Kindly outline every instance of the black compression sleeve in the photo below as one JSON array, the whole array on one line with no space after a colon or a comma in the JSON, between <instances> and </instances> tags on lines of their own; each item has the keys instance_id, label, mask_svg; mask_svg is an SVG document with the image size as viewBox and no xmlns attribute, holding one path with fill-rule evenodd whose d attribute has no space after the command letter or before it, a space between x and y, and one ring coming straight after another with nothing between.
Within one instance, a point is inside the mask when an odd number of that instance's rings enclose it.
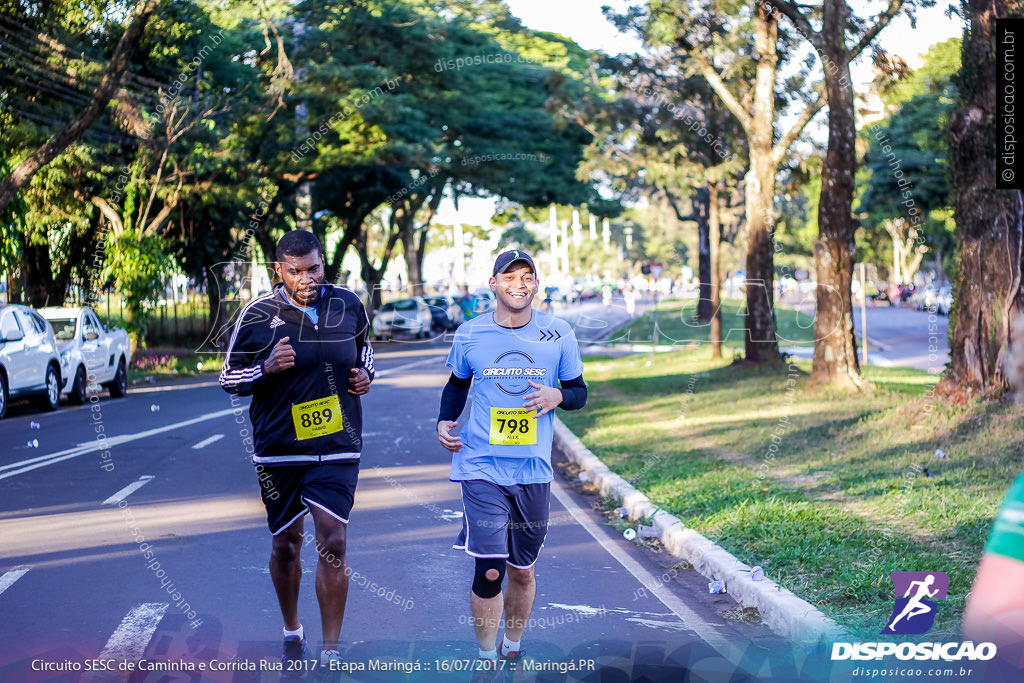
<instances>
[{"instance_id":1,"label":"black compression sleeve","mask_svg":"<svg viewBox=\"0 0 1024 683\"><path fill-rule=\"evenodd\" d=\"M473 377L459 378L452 373L442 392L438 421L457 421L465 407Z\"/></svg>"},{"instance_id":2,"label":"black compression sleeve","mask_svg":"<svg viewBox=\"0 0 1024 683\"><path fill-rule=\"evenodd\" d=\"M559 407L565 410L577 410L582 408L586 403L588 396L588 391L587 386L583 379L582 375L573 379L560 382L560 387L563 397Z\"/></svg>"}]
</instances>

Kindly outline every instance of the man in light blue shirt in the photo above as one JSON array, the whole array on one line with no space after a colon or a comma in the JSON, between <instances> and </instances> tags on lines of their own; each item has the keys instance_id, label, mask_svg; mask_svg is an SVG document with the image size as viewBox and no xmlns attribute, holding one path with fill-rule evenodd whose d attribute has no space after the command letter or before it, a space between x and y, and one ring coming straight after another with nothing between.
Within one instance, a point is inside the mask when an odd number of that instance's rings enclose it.
<instances>
[{"instance_id":1,"label":"man in light blue shirt","mask_svg":"<svg viewBox=\"0 0 1024 683\"><path fill-rule=\"evenodd\" d=\"M496 297L496 308L460 326L446 364L453 371L442 394L437 430L440 443L453 454L451 480L461 482L465 512L462 531L454 547L465 550L476 561L470 604L480 651L481 667L497 666L499 656L515 669L522 660L521 638L531 610L536 590L534 568L547 531L550 483L554 475L550 461L555 407L571 410L582 408L588 397L578 345L571 327L563 320L531 309L540 284L532 257L519 249L499 254L489 284ZM474 382L472 410L461 436L453 434ZM497 632L504 611L505 635L496 648ZM502 594L502 581L506 572L510 579Z\"/></svg>"}]
</instances>

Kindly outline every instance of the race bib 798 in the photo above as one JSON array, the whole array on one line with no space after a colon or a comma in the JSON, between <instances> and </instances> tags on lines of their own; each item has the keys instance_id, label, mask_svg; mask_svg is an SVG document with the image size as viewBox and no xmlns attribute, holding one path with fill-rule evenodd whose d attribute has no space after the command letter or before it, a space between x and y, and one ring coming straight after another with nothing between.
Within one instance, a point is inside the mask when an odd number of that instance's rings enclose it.
<instances>
[{"instance_id":1,"label":"race bib 798","mask_svg":"<svg viewBox=\"0 0 1024 683\"><path fill-rule=\"evenodd\" d=\"M537 443L537 437L536 433L537 421L523 409L507 409L490 407L490 445L532 445Z\"/></svg>"}]
</instances>

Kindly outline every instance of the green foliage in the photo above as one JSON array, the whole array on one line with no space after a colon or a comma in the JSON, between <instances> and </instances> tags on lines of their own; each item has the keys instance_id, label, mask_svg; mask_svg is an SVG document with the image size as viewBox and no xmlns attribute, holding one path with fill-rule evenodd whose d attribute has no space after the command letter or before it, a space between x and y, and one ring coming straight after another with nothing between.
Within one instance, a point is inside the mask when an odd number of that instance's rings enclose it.
<instances>
[{"instance_id":1,"label":"green foliage","mask_svg":"<svg viewBox=\"0 0 1024 683\"><path fill-rule=\"evenodd\" d=\"M19 243L21 234L25 233L26 227L24 216L28 209L27 205L20 195L0 211L0 272L17 267L20 259ZM8 152L0 146L0 177L5 177L10 172L7 161Z\"/></svg>"},{"instance_id":2,"label":"green foliage","mask_svg":"<svg viewBox=\"0 0 1024 683\"><path fill-rule=\"evenodd\" d=\"M130 234L122 234L107 242L107 257L103 272L104 278L112 278L131 315L131 322L138 322L146 305L155 303L161 293L164 276L170 271L171 259L165 252L166 241L157 235L144 235L140 238Z\"/></svg>"},{"instance_id":3,"label":"green foliage","mask_svg":"<svg viewBox=\"0 0 1024 683\"><path fill-rule=\"evenodd\" d=\"M502 233L500 240L503 249L517 248L532 254L537 254L543 250L544 246L539 238L531 231L522 225L514 225L505 229Z\"/></svg>"},{"instance_id":4,"label":"green foliage","mask_svg":"<svg viewBox=\"0 0 1024 683\"><path fill-rule=\"evenodd\" d=\"M864 228L859 240L877 259L891 262L891 241L881 225L884 220L902 218L922 231L927 247L947 255L953 252L953 227L947 212L951 199L947 176L948 138L945 133L958 93L952 79L960 67L960 39L954 38L931 47L921 68L906 74L881 93L891 116L862 130L860 134L867 146L863 167L857 174L858 199L856 211Z\"/></svg>"},{"instance_id":5,"label":"green foliage","mask_svg":"<svg viewBox=\"0 0 1024 683\"><path fill-rule=\"evenodd\" d=\"M782 247L776 255L776 265L785 269L810 268L813 258L813 246L818 237L818 209L821 191L821 172L823 160L819 152L803 158L795 159L780 183L779 214L775 232L775 242Z\"/></svg>"},{"instance_id":6,"label":"green foliage","mask_svg":"<svg viewBox=\"0 0 1024 683\"><path fill-rule=\"evenodd\" d=\"M21 241L48 246L54 274L63 273L52 288L89 279L90 252L102 233L123 234L107 251L108 270L138 311L146 300L143 282L129 277L132 263L186 272L197 283L214 282L218 264L248 257L259 243L265 252L284 231L310 223L324 242L386 247L388 236L358 240L392 213L414 218L419 235L431 216L425 194L496 195L523 207L590 204L608 215L620 210L598 198L589 182L576 176L585 147L592 139L578 112L607 85L589 77L595 56L563 37L525 29L501 2L448 0L268 1L259 3L166 0L146 28L123 89L87 135L39 173L25 193L28 210ZM17 87L0 77L0 97L36 102L41 110L0 111L0 144L14 163L50 138L59 123L83 105L127 21L127 15L88 0L72 8L45 5L30 28L82 49L86 57L59 50L45 56L62 75L65 91ZM157 259L158 245L169 258Z\"/></svg>"}]
</instances>

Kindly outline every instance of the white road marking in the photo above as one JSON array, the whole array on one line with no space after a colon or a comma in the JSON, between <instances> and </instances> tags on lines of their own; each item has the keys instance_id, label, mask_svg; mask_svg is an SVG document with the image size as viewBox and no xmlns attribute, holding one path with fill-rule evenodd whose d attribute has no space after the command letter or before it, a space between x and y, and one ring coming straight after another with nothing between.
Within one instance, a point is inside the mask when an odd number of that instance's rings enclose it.
<instances>
[{"instance_id":1,"label":"white road marking","mask_svg":"<svg viewBox=\"0 0 1024 683\"><path fill-rule=\"evenodd\" d=\"M118 503L153 479L153 475L144 475L136 481L126 486L114 494L103 501L102 505L113 505Z\"/></svg>"},{"instance_id":2,"label":"white road marking","mask_svg":"<svg viewBox=\"0 0 1024 683\"><path fill-rule=\"evenodd\" d=\"M111 437L99 442L88 442L72 448L42 456L0 466L0 480L30 471L35 469L80 456L94 451L111 449L115 446L146 438L169 431L177 430L198 423L227 416L234 412L233 407L224 410L157 428L135 433Z\"/></svg>"},{"instance_id":3,"label":"white road marking","mask_svg":"<svg viewBox=\"0 0 1024 683\"><path fill-rule=\"evenodd\" d=\"M375 373L375 378L389 375L395 372L419 366L446 360L447 356L438 355L425 359L385 369L380 370Z\"/></svg>"},{"instance_id":4,"label":"white road marking","mask_svg":"<svg viewBox=\"0 0 1024 683\"><path fill-rule=\"evenodd\" d=\"M625 620L639 625L654 629L669 631L681 631L685 629L685 625L679 622L664 622L655 620L633 617L629 617Z\"/></svg>"},{"instance_id":5,"label":"white road marking","mask_svg":"<svg viewBox=\"0 0 1024 683\"><path fill-rule=\"evenodd\" d=\"M198 450L203 448L223 438L225 434L216 434L197 443L192 446L192 449Z\"/></svg>"},{"instance_id":6,"label":"white road marking","mask_svg":"<svg viewBox=\"0 0 1024 683\"><path fill-rule=\"evenodd\" d=\"M0 576L0 595L14 584L14 583L28 572L31 566L19 566L7 572Z\"/></svg>"},{"instance_id":7,"label":"white road marking","mask_svg":"<svg viewBox=\"0 0 1024 683\"><path fill-rule=\"evenodd\" d=\"M550 489L552 494L575 518L578 523L585 530L649 592L656 597L679 618L684 628L695 633L726 659L731 662L742 661L743 650L729 640L731 636L721 631L719 627L707 623L671 591L649 571L622 549L608 539L604 533L587 517L585 513L562 488L562 482L554 482Z\"/></svg>"},{"instance_id":8,"label":"white road marking","mask_svg":"<svg viewBox=\"0 0 1024 683\"><path fill-rule=\"evenodd\" d=\"M579 614L588 617L613 613L637 616L670 617L672 613L648 612L637 611L620 608L595 607L588 605L570 605L559 603L548 603L548 607L561 609Z\"/></svg>"},{"instance_id":9,"label":"white road marking","mask_svg":"<svg viewBox=\"0 0 1024 683\"><path fill-rule=\"evenodd\" d=\"M220 386L220 382L216 380L212 381L198 382L187 384L165 386L145 386L141 385L137 387L132 386L130 390L131 394L138 394L186 390L198 388L205 388L209 387Z\"/></svg>"},{"instance_id":10,"label":"white road marking","mask_svg":"<svg viewBox=\"0 0 1024 683\"><path fill-rule=\"evenodd\" d=\"M168 603L144 603L137 606L128 613L107 642L98 659L110 659L135 661L143 657L145 650L170 604Z\"/></svg>"}]
</instances>

